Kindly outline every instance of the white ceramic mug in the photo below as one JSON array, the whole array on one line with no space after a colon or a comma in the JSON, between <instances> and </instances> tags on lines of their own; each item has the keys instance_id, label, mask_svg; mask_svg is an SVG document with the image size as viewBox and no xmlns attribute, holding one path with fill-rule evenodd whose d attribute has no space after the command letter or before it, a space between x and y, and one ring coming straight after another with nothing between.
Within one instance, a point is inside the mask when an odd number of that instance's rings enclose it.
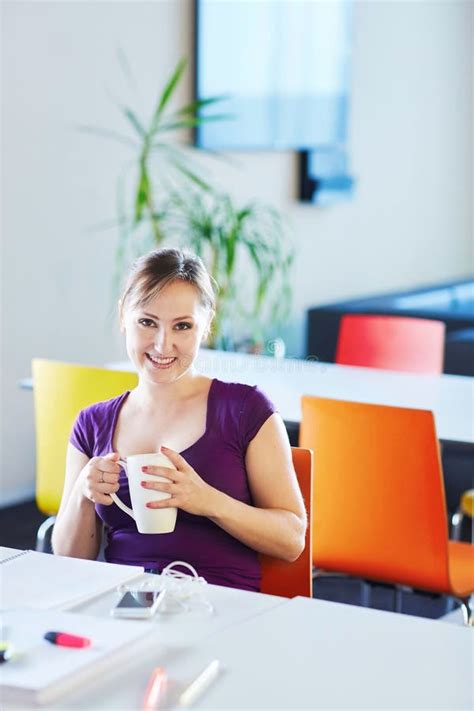
<instances>
[{"instance_id":1,"label":"white ceramic mug","mask_svg":"<svg viewBox=\"0 0 474 711\"><path fill-rule=\"evenodd\" d=\"M169 533L173 531L176 525L177 511L176 507L156 509L146 507L147 502L170 498L171 494L141 487L141 480L169 482L168 478L145 473L140 469L144 466L158 466L176 469L169 459L163 453L149 453L128 456L126 461L119 460L119 464L124 468L128 478L132 509L120 500L114 492L110 495L117 506L136 521L137 528L140 533L149 534Z\"/></svg>"}]
</instances>

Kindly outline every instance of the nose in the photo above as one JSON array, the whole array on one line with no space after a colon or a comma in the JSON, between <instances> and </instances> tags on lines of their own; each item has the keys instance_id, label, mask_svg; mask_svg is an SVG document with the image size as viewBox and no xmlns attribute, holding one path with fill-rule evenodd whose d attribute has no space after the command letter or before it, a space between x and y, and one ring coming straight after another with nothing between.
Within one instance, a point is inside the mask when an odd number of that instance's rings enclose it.
<instances>
[{"instance_id":1,"label":"nose","mask_svg":"<svg viewBox=\"0 0 474 711\"><path fill-rule=\"evenodd\" d=\"M158 328L155 335L154 342L154 348L159 355L164 356L170 355L173 350L173 341L172 332L168 332L166 328Z\"/></svg>"}]
</instances>

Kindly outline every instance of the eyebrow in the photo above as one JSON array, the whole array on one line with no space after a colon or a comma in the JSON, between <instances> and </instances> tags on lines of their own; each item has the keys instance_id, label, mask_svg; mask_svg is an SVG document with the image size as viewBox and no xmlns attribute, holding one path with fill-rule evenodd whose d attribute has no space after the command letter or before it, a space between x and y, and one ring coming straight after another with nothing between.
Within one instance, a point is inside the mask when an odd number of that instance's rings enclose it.
<instances>
[{"instance_id":1,"label":"eyebrow","mask_svg":"<svg viewBox=\"0 0 474 711\"><path fill-rule=\"evenodd\" d=\"M181 316L173 319L173 322L184 320L193 320L193 317L189 315L184 315L186 316ZM161 319L155 315L147 312L143 312L145 316L147 316L154 319L155 320L159 321Z\"/></svg>"}]
</instances>

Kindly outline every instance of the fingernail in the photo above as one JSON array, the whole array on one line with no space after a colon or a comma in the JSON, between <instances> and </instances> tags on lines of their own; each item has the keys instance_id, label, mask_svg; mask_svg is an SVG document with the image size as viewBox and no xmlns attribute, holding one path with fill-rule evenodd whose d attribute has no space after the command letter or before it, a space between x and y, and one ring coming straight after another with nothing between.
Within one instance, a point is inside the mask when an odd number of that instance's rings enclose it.
<instances>
[{"instance_id":1,"label":"fingernail","mask_svg":"<svg viewBox=\"0 0 474 711\"><path fill-rule=\"evenodd\" d=\"M145 481L141 481L141 485L142 487L146 487L147 486L147 482Z\"/></svg>"},{"instance_id":2,"label":"fingernail","mask_svg":"<svg viewBox=\"0 0 474 711\"><path fill-rule=\"evenodd\" d=\"M151 504L152 503L147 503L146 506L148 508L153 508Z\"/></svg>"},{"instance_id":3,"label":"fingernail","mask_svg":"<svg viewBox=\"0 0 474 711\"><path fill-rule=\"evenodd\" d=\"M147 472L148 470L148 466L142 466L141 469L143 472Z\"/></svg>"},{"instance_id":4,"label":"fingernail","mask_svg":"<svg viewBox=\"0 0 474 711\"><path fill-rule=\"evenodd\" d=\"M163 450L167 450L169 449L165 446L161 446L161 448L159 449Z\"/></svg>"}]
</instances>

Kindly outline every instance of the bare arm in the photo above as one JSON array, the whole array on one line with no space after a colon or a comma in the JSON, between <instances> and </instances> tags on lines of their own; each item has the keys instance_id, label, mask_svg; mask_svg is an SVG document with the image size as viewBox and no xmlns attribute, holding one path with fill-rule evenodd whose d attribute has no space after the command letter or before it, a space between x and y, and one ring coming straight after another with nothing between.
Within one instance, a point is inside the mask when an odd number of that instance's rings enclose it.
<instances>
[{"instance_id":1,"label":"bare arm","mask_svg":"<svg viewBox=\"0 0 474 711\"><path fill-rule=\"evenodd\" d=\"M284 425L279 415L274 414L266 421L248 447L246 455L246 468L254 506L247 505L221 492L216 492L214 499L215 512L210 518L229 533L256 551L290 561L295 560L304 549L306 525L307 525L305 508L292 463L291 450Z\"/></svg>"},{"instance_id":2,"label":"bare arm","mask_svg":"<svg viewBox=\"0 0 474 711\"><path fill-rule=\"evenodd\" d=\"M65 483L61 503L53 531L52 540L53 551L57 554L88 559L95 559L99 552L101 540L101 523L95 512L95 503L110 505L112 500L109 494L118 490L119 466L116 462L118 454L111 454L90 459L69 443L67 453Z\"/></svg>"},{"instance_id":3,"label":"bare arm","mask_svg":"<svg viewBox=\"0 0 474 711\"><path fill-rule=\"evenodd\" d=\"M290 561L295 560L303 551L307 521L305 508L292 463L291 451L283 422L277 413L268 418L248 447L245 460L249 483L254 505L245 504L208 485L180 455L173 451L163 447L163 451L177 468L177 472L161 467L148 467L146 472L167 477L172 483L144 482L141 486L171 493L171 498L147 504L152 508L166 508L170 506L177 506L190 513L207 516L218 525L243 543L259 552Z\"/></svg>"}]
</instances>

